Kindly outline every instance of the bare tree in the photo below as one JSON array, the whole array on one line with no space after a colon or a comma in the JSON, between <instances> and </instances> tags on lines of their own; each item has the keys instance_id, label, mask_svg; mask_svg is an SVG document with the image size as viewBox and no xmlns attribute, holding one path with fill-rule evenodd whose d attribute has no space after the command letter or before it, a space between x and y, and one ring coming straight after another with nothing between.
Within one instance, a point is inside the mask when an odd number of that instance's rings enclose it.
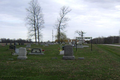
<instances>
[{"instance_id":1,"label":"bare tree","mask_svg":"<svg viewBox=\"0 0 120 80\"><path fill-rule=\"evenodd\" d=\"M39 5L37 0L31 0L29 4L29 8L26 9L28 13L28 14L26 18L27 20L27 24L30 25L30 26L28 30L30 31L28 32L30 37L34 37L33 36L35 37L35 42L37 42L37 37L38 39L38 43L39 41L40 37L39 39L40 34L40 30L44 27L43 25L44 23L42 11L41 12L41 7Z\"/></svg>"},{"instance_id":2,"label":"bare tree","mask_svg":"<svg viewBox=\"0 0 120 80\"><path fill-rule=\"evenodd\" d=\"M81 35L82 40L82 44L83 42L83 34L85 34L85 32L76 30L75 33L77 33L80 37Z\"/></svg>"},{"instance_id":3,"label":"bare tree","mask_svg":"<svg viewBox=\"0 0 120 80\"><path fill-rule=\"evenodd\" d=\"M67 41L67 37L65 33L64 32L60 32L60 42L65 42L66 39ZM54 36L57 38L56 40L58 41L58 34Z\"/></svg>"},{"instance_id":4,"label":"bare tree","mask_svg":"<svg viewBox=\"0 0 120 80\"><path fill-rule=\"evenodd\" d=\"M57 30L58 36L58 42L60 45L60 30L64 30L65 26L66 28L67 23L65 22L70 21L68 20L70 19L65 16L72 10L68 8L70 7L63 6L60 10L59 17L57 20L56 26L55 24Z\"/></svg>"},{"instance_id":5,"label":"bare tree","mask_svg":"<svg viewBox=\"0 0 120 80\"><path fill-rule=\"evenodd\" d=\"M44 21L42 11L41 7L39 7L38 10L38 12L36 16L37 20L37 32L38 44L40 41L40 36L42 36L41 31L43 27L44 29Z\"/></svg>"}]
</instances>

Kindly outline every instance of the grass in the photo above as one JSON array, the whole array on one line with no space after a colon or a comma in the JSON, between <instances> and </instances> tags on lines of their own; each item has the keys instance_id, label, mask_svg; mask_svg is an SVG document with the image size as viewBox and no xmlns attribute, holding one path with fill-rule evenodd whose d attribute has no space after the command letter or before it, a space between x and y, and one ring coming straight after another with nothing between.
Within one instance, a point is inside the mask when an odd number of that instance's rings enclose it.
<instances>
[{"instance_id":1,"label":"grass","mask_svg":"<svg viewBox=\"0 0 120 80\"><path fill-rule=\"evenodd\" d=\"M75 60L62 60L62 56L64 55L59 55L59 50L60 46L58 45L51 45L46 47L37 45L32 45L33 48L37 47L41 48L45 50L45 55L27 55L27 60L19 60L18 61L17 56L10 55L12 54L10 53L15 51L7 49L10 47L6 46L4 47L0 46L0 80L41 80L120 80L120 57L120 51L119 47L108 46L104 45L93 45L93 51L90 50L90 46L89 48L77 49L73 48L74 52ZM82 60L79 60L78 57L83 57L86 59ZM57 59L52 59L53 57L57 57ZM26 47L24 46L16 46L19 47Z\"/></svg>"}]
</instances>

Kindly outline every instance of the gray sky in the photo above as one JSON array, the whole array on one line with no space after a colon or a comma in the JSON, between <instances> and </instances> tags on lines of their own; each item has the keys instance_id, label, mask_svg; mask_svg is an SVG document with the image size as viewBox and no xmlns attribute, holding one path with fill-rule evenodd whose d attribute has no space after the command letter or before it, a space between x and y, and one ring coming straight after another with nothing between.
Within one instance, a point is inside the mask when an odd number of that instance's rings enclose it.
<instances>
[{"instance_id":1,"label":"gray sky","mask_svg":"<svg viewBox=\"0 0 120 80\"><path fill-rule=\"evenodd\" d=\"M119 29L120 23L120 0L39 0L39 3L42 9L42 11L44 15L45 24L44 25L45 27L42 31L43 37L42 41L48 41L48 40L52 41L52 29L55 36L56 32L56 29L52 26L54 26L56 21L59 16L60 8L63 6L68 6L73 10L69 13L68 13L67 17L70 18L70 21L68 21L68 24L65 30L66 32L67 37L72 39L78 36L79 35L74 32L77 30L86 32L87 33L83 36L90 37L94 37L92 38L99 37L118 36L120 28ZM28 3L32 0L0 0L0 38L5 38L16 39L20 38L25 39L27 39L28 33L27 35L28 31L25 20L27 13L26 8L30 7Z\"/></svg>"}]
</instances>

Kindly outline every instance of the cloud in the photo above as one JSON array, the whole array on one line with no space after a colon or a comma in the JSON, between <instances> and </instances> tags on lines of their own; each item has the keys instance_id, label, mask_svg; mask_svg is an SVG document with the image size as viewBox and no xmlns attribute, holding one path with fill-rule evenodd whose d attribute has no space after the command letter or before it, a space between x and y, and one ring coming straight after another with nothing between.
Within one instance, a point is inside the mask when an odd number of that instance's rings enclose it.
<instances>
[{"instance_id":1,"label":"cloud","mask_svg":"<svg viewBox=\"0 0 120 80\"><path fill-rule=\"evenodd\" d=\"M54 35L55 35L57 30L52 26L54 26L56 21L59 16L60 8L63 6L67 6L73 10L65 16L71 19L68 21L68 25L65 30L68 37L68 38L72 38L71 39L77 36L79 36L74 32L77 30L81 30L87 33L84 35L87 36L97 37L101 36L118 35L119 28L120 22L120 0L40 0L39 3L42 9L42 11L44 15L45 25L44 23L45 29L44 27L42 31L43 37L43 41L53 40L52 39L52 30L54 30ZM28 4L30 0L1 0L0 3L0 27L0 34L4 34L5 35L0 35L0 38L5 37L16 38L20 37L25 39L26 38L27 40L27 33L28 31L25 24L26 23L25 19L27 15L26 7L27 9L29 6L29 4Z\"/></svg>"}]
</instances>

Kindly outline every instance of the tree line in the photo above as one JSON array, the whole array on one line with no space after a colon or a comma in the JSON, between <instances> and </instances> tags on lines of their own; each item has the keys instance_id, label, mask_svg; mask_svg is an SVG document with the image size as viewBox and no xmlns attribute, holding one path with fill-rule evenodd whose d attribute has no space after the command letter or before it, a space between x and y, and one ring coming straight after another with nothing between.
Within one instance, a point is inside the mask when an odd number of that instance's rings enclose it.
<instances>
[{"instance_id":1,"label":"tree line","mask_svg":"<svg viewBox=\"0 0 120 80\"><path fill-rule=\"evenodd\" d=\"M27 40L21 39L11 39L1 38L0 41L0 43L16 43L14 42L19 43L32 43L32 40L31 39Z\"/></svg>"},{"instance_id":2,"label":"tree line","mask_svg":"<svg viewBox=\"0 0 120 80\"><path fill-rule=\"evenodd\" d=\"M95 44L111 44L120 43L120 37L118 36L110 36L108 37L100 37L92 39L92 43Z\"/></svg>"}]
</instances>

